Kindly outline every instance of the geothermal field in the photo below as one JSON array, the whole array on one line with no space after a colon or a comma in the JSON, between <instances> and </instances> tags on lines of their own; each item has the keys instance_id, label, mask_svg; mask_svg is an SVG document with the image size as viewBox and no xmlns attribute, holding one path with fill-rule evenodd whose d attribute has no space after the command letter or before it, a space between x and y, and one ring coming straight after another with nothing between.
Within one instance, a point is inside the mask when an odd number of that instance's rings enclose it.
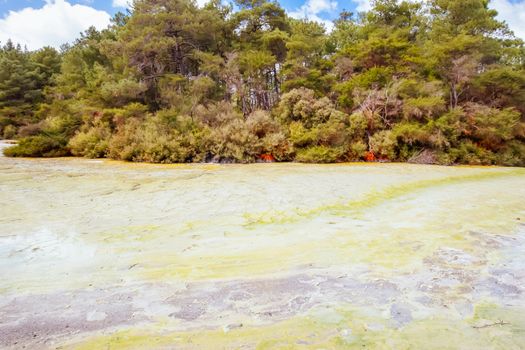
<instances>
[{"instance_id":1,"label":"geothermal field","mask_svg":"<svg viewBox=\"0 0 525 350\"><path fill-rule=\"evenodd\" d=\"M16 159L0 157L0 349L525 349L525 168L419 166L403 164L354 164L326 165L276 164L233 165L148 165L73 158L53 159Z\"/></svg>"}]
</instances>

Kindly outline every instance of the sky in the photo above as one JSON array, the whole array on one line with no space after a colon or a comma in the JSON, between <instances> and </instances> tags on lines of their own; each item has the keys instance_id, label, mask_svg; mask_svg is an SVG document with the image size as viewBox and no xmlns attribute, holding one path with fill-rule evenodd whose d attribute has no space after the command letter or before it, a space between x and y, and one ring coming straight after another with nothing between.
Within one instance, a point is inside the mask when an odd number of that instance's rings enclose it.
<instances>
[{"instance_id":1,"label":"sky","mask_svg":"<svg viewBox=\"0 0 525 350\"><path fill-rule=\"evenodd\" d=\"M24 45L31 50L37 49L45 46L52 46L58 48L62 44L74 41L79 35L79 33L91 26L101 29L108 25L111 17L118 11L125 11L128 0L0 0L0 43L4 43L10 38L15 42ZM337 18L341 10L360 11L368 9L370 4L369 0L279 0L281 4L292 17L301 18L307 17L313 20L325 23L327 28L331 28L331 20ZM525 39L525 0L492 0L490 7L498 9L500 19L506 21L517 36ZM198 4L207 0L197 0Z\"/></svg>"}]
</instances>

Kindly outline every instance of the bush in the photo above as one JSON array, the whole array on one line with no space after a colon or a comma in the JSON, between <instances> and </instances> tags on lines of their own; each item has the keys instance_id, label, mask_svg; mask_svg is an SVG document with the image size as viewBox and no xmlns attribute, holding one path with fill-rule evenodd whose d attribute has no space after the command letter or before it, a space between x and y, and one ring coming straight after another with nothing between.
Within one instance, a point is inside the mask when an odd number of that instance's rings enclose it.
<instances>
[{"instance_id":1,"label":"bush","mask_svg":"<svg viewBox=\"0 0 525 350\"><path fill-rule=\"evenodd\" d=\"M350 115L349 120L349 126L347 129L350 138L354 140L359 139L357 140L362 140L366 137L367 133L368 122L366 117L362 113L358 112L359 113L354 113Z\"/></svg>"},{"instance_id":2,"label":"bush","mask_svg":"<svg viewBox=\"0 0 525 350\"><path fill-rule=\"evenodd\" d=\"M379 158L391 160L396 160L396 148L397 144L396 141L395 136L392 131L388 130L383 130L373 135L370 139L371 149L375 155Z\"/></svg>"},{"instance_id":3,"label":"bush","mask_svg":"<svg viewBox=\"0 0 525 350\"><path fill-rule=\"evenodd\" d=\"M466 140L461 143L458 148L454 148L449 150L450 156L454 163L473 165L491 165L495 163L495 158L494 154L490 151L480 146L475 144L471 140Z\"/></svg>"},{"instance_id":4,"label":"bush","mask_svg":"<svg viewBox=\"0 0 525 350\"><path fill-rule=\"evenodd\" d=\"M221 102L207 106L199 106L195 109L194 118L199 125L203 137L200 155L201 160L230 163L235 162L245 163L257 161L264 154L269 154L279 160L288 160L291 152L291 147L283 131L280 123L272 117L267 111L256 110L245 119L239 112L235 111L232 105L226 102Z\"/></svg>"},{"instance_id":5,"label":"bush","mask_svg":"<svg viewBox=\"0 0 525 350\"><path fill-rule=\"evenodd\" d=\"M43 129L43 123L41 122L39 123L26 125L19 128L18 134L20 137L24 137L35 136L41 133Z\"/></svg>"},{"instance_id":6,"label":"bush","mask_svg":"<svg viewBox=\"0 0 525 350\"><path fill-rule=\"evenodd\" d=\"M421 151L414 154L407 160L409 163L416 164L434 164L438 163L438 157L435 152L432 151L428 149L425 149Z\"/></svg>"},{"instance_id":7,"label":"bush","mask_svg":"<svg viewBox=\"0 0 525 350\"><path fill-rule=\"evenodd\" d=\"M295 150L297 161L306 162L316 162L315 157L319 156L318 162L341 161L353 156L350 151L351 137L352 133L360 134L364 131L360 130L361 123L357 123L353 129L350 118L345 113L338 111L328 98L315 98L313 90L299 88L284 94L280 103L275 112L283 123L288 124L289 139Z\"/></svg>"},{"instance_id":8,"label":"bush","mask_svg":"<svg viewBox=\"0 0 525 350\"><path fill-rule=\"evenodd\" d=\"M223 125L228 122L235 119L241 119L243 118L242 114L235 110L233 106L230 103L223 101L217 103L206 106L202 105L199 105L195 108L193 116L196 122L213 128L218 126Z\"/></svg>"},{"instance_id":9,"label":"bush","mask_svg":"<svg viewBox=\"0 0 525 350\"><path fill-rule=\"evenodd\" d=\"M359 140L351 144L350 147L348 155L348 161L358 161L365 157L367 150L368 152L368 147L364 142Z\"/></svg>"},{"instance_id":10,"label":"bush","mask_svg":"<svg viewBox=\"0 0 525 350\"><path fill-rule=\"evenodd\" d=\"M8 126L13 124L13 121L9 118L1 116L0 117L0 135L3 135L4 129ZM2 112L1 109L0 112Z\"/></svg>"},{"instance_id":11,"label":"bush","mask_svg":"<svg viewBox=\"0 0 525 350\"><path fill-rule=\"evenodd\" d=\"M316 143L318 139L318 129L308 129L304 127L302 123L298 122L292 122L289 127L290 139L291 143L296 147L300 148L305 147L312 145Z\"/></svg>"},{"instance_id":12,"label":"bush","mask_svg":"<svg viewBox=\"0 0 525 350\"><path fill-rule=\"evenodd\" d=\"M496 160L497 164L508 166L518 166L525 167L525 143L518 141L512 141L505 145L505 146L496 156Z\"/></svg>"},{"instance_id":13,"label":"bush","mask_svg":"<svg viewBox=\"0 0 525 350\"><path fill-rule=\"evenodd\" d=\"M155 163L174 163L187 162L192 160L194 156L194 148L184 146L184 138L180 135L176 129L168 130L160 123L158 117L154 117L144 121L136 119L131 119L123 126L119 130L109 141L109 150L108 154L110 158L131 161L137 161Z\"/></svg>"},{"instance_id":14,"label":"bush","mask_svg":"<svg viewBox=\"0 0 525 350\"><path fill-rule=\"evenodd\" d=\"M269 113L265 111L255 111L247 118L246 123L251 133L257 137L258 141L258 156L265 154L270 154L277 160L281 161L289 159L291 151L291 146L284 133L281 125L277 120L273 119Z\"/></svg>"},{"instance_id":15,"label":"bush","mask_svg":"<svg viewBox=\"0 0 525 350\"><path fill-rule=\"evenodd\" d=\"M340 148L335 148L324 146L315 146L299 150L295 159L296 161L304 163L333 163L338 161L344 154L344 150Z\"/></svg>"},{"instance_id":16,"label":"bush","mask_svg":"<svg viewBox=\"0 0 525 350\"><path fill-rule=\"evenodd\" d=\"M17 146L11 148L5 153L7 156L24 157L56 157L70 155L70 151L67 145L70 138L75 134L82 124L82 119L79 113L73 110L73 108L62 101L55 101L53 104L41 106L37 114L41 114L45 112L54 113L41 122L27 127L21 130L21 135L30 135L21 139Z\"/></svg>"},{"instance_id":17,"label":"bush","mask_svg":"<svg viewBox=\"0 0 525 350\"><path fill-rule=\"evenodd\" d=\"M294 89L282 95L281 101L275 111L276 114L283 123L288 124L297 121L302 123L306 128L310 128L319 124L326 122L331 118L343 118L345 114L337 110L329 99L325 97L318 99L315 98L313 90L302 88L298 89Z\"/></svg>"},{"instance_id":18,"label":"bush","mask_svg":"<svg viewBox=\"0 0 525 350\"><path fill-rule=\"evenodd\" d=\"M98 127L94 127L85 132L78 132L69 142L69 147L73 155L78 156L82 156L90 158L101 158L107 156L109 145L109 139L111 135L111 131L108 127L100 126Z\"/></svg>"},{"instance_id":19,"label":"bush","mask_svg":"<svg viewBox=\"0 0 525 350\"><path fill-rule=\"evenodd\" d=\"M212 161L231 163L235 162L246 163L255 161L262 152L262 149L260 141L255 134L252 133L247 123L241 118L239 119L234 119L216 128L210 130L209 136L207 140L208 148Z\"/></svg>"},{"instance_id":20,"label":"bush","mask_svg":"<svg viewBox=\"0 0 525 350\"><path fill-rule=\"evenodd\" d=\"M41 135L22 138L16 146L8 148L4 152L5 156L16 157L56 157L65 156L70 154L67 145L67 140L63 138Z\"/></svg>"},{"instance_id":21,"label":"bush","mask_svg":"<svg viewBox=\"0 0 525 350\"><path fill-rule=\"evenodd\" d=\"M17 130L15 126L13 125L8 125L3 128L3 138L6 139L11 139L15 137L17 132Z\"/></svg>"},{"instance_id":22,"label":"bush","mask_svg":"<svg viewBox=\"0 0 525 350\"><path fill-rule=\"evenodd\" d=\"M408 123L406 122L397 124L392 130L393 135L399 145L406 145L410 147L424 146L431 145L432 136L432 132L428 130L426 126L418 123Z\"/></svg>"},{"instance_id":23,"label":"bush","mask_svg":"<svg viewBox=\"0 0 525 350\"><path fill-rule=\"evenodd\" d=\"M442 96L432 96L428 97L409 98L404 100L403 107L403 113L406 119L416 119L420 120L425 119L430 119L438 115L446 110L446 106L445 101Z\"/></svg>"},{"instance_id":24,"label":"bush","mask_svg":"<svg viewBox=\"0 0 525 350\"><path fill-rule=\"evenodd\" d=\"M502 147L505 142L509 141L515 136L514 132L520 120L520 113L511 108L500 110L474 104L470 104L466 106L466 134L472 139L484 147L493 151L497 151Z\"/></svg>"}]
</instances>

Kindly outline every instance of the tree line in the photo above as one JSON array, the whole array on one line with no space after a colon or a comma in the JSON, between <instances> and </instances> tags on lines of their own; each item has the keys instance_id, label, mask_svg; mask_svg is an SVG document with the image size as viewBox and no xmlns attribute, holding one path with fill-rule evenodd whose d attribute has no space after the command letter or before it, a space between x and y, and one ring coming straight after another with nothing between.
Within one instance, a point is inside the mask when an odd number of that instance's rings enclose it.
<instances>
[{"instance_id":1,"label":"tree line","mask_svg":"<svg viewBox=\"0 0 525 350\"><path fill-rule=\"evenodd\" d=\"M0 48L0 136L18 139L18 144L4 152L9 156L65 156L106 157L124 160L162 163L185 162L220 162L293 161L322 163L356 161L404 161L439 164L493 164L525 167L525 53L523 41L517 38L489 7L489 0L430 0L419 2L388 0L373 0L371 11L355 14L344 10L328 32L322 24L306 19L291 19L278 3L266 0L238 0L228 5L219 0L212 0L201 8L192 0L135 0L127 14L117 13L109 27L101 31L91 28L72 44L63 46L60 51L48 47L31 52L9 41Z\"/></svg>"}]
</instances>

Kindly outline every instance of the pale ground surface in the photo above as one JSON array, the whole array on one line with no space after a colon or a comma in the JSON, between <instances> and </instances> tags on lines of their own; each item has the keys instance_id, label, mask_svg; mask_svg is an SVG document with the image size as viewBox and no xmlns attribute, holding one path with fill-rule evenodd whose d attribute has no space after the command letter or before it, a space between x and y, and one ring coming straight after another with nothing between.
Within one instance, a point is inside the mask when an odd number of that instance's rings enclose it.
<instances>
[{"instance_id":1,"label":"pale ground surface","mask_svg":"<svg viewBox=\"0 0 525 350\"><path fill-rule=\"evenodd\" d=\"M308 165L288 164L258 165L191 165L161 166L78 159L1 159L0 168L0 349L443 349L525 349L525 169L415 166L411 165Z\"/></svg>"}]
</instances>

